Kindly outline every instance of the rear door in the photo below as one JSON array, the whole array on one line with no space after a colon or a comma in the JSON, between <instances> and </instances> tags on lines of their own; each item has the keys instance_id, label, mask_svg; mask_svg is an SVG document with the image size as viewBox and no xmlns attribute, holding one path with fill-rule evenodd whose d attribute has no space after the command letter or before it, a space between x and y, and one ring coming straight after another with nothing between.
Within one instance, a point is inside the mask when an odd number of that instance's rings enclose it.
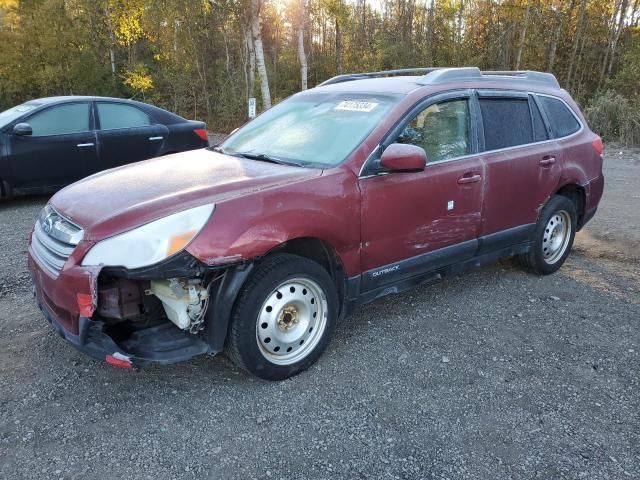
<instances>
[{"instance_id":1,"label":"rear door","mask_svg":"<svg viewBox=\"0 0 640 480\"><path fill-rule=\"evenodd\" d=\"M36 190L40 188L58 188L80 179L98 170L96 146L96 135L93 129L91 102L73 102L49 107L39 111L24 119L23 122L31 124L33 135L17 136L9 132L9 155L11 167L11 180L12 188L24 191Z\"/></svg>"},{"instance_id":2,"label":"rear door","mask_svg":"<svg viewBox=\"0 0 640 480\"><path fill-rule=\"evenodd\" d=\"M482 163L476 153L476 130L469 100L470 92L466 91L434 97L412 111L407 118L380 148L380 152L391 143L408 143L424 148L427 154L427 165L424 171L415 173L366 174L366 167L359 181L362 203L361 224L362 238L362 290L366 291L419 275L434 269L473 257L477 246L477 239L481 218L483 179Z\"/></svg>"},{"instance_id":3,"label":"rear door","mask_svg":"<svg viewBox=\"0 0 640 480\"><path fill-rule=\"evenodd\" d=\"M481 236L487 237L482 241L481 253L522 242L527 240L537 220L539 211L557 187L561 173L560 150L558 145L551 137L534 97L524 92L509 92L489 90L477 92L483 134L480 139L486 171Z\"/></svg>"},{"instance_id":4,"label":"rear door","mask_svg":"<svg viewBox=\"0 0 640 480\"><path fill-rule=\"evenodd\" d=\"M96 109L99 127L98 134L100 162L105 169L155 157L162 152L163 145L168 135L168 130L166 126L155 123L151 117L141 109L130 104L111 102L96 102Z\"/></svg>"}]
</instances>

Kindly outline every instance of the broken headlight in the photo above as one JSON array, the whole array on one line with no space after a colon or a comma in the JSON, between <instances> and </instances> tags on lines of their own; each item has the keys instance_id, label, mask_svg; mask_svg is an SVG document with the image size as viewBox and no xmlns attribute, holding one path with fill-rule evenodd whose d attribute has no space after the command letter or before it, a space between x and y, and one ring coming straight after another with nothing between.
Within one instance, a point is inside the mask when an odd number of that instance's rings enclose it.
<instances>
[{"instance_id":1,"label":"broken headlight","mask_svg":"<svg viewBox=\"0 0 640 480\"><path fill-rule=\"evenodd\" d=\"M82 266L120 266L131 269L149 266L165 259L183 250L201 230L213 212L215 205L209 204L187 210L170 215L129 231L106 239L99 242L91 248L82 261Z\"/></svg>"}]
</instances>

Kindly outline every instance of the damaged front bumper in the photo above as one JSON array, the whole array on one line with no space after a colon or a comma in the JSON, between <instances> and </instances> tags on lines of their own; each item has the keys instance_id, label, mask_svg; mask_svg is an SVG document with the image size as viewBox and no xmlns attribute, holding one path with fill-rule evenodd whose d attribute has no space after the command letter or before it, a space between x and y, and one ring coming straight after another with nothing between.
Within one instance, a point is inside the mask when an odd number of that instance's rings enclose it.
<instances>
[{"instance_id":1,"label":"damaged front bumper","mask_svg":"<svg viewBox=\"0 0 640 480\"><path fill-rule=\"evenodd\" d=\"M37 260L30 248L28 262L34 285L34 295L41 311L57 333L80 351L94 358L122 368L141 367L150 363L167 364L181 362L206 353L214 354L222 351L233 304L242 284L252 267L252 263L209 269L187 253L152 267L138 270L112 269L92 270L71 263L55 278ZM204 327L197 335L181 329L169 321L152 323L132 329L114 327L112 319L101 317L100 312L105 309L100 304L101 286L104 276L138 282L178 277L186 278L214 273L216 280L211 286L211 298L206 313Z\"/></svg>"}]
</instances>

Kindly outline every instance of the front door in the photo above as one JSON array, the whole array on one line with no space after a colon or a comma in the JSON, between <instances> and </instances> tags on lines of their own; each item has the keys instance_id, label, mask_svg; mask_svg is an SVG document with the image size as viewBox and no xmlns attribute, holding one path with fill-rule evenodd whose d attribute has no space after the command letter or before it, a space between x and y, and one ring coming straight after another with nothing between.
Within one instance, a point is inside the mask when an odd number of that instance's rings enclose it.
<instances>
[{"instance_id":1,"label":"front door","mask_svg":"<svg viewBox=\"0 0 640 480\"><path fill-rule=\"evenodd\" d=\"M360 178L362 205L361 221L362 241L361 259L363 268L362 290L366 291L419 275L452 263L473 257L477 248L477 239L481 221L483 178L483 164L475 154L476 128L471 118L469 96L467 92L440 96L414 109L399 129L400 133L384 143L409 143L424 148L427 154L427 166L423 172L376 174Z\"/></svg>"},{"instance_id":2,"label":"front door","mask_svg":"<svg viewBox=\"0 0 640 480\"><path fill-rule=\"evenodd\" d=\"M12 177L10 181L13 189L26 192L46 188L58 188L85 177L98 170L95 132L91 127L91 102L78 102L53 106L35 113L22 121L31 125L33 131L32 135L18 136L10 133L9 152Z\"/></svg>"},{"instance_id":3,"label":"front door","mask_svg":"<svg viewBox=\"0 0 640 480\"><path fill-rule=\"evenodd\" d=\"M99 154L101 163L105 169L119 166L155 157L160 153L168 135L168 129L165 125L154 124L152 119L143 111L135 106L121 103L97 102L96 106L100 127L98 132L99 144Z\"/></svg>"}]
</instances>

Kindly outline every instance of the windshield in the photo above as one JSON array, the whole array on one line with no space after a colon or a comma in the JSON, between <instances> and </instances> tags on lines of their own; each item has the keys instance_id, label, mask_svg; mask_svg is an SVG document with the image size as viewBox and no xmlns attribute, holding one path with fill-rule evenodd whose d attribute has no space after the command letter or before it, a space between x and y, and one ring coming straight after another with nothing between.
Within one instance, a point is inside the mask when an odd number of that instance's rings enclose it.
<instances>
[{"instance_id":1,"label":"windshield","mask_svg":"<svg viewBox=\"0 0 640 480\"><path fill-rule=\"evenodd\" d=\"M375 94L316 93L294 96L273 107L229 137L220 147L225 153L236 154L261 155L306 166L330 167L341 163L362 141L384 117L400 98L392 96Z\"/></svg>"},{"instance_id":2,"label":"windshield","mask_svg":"<svg viewBox=\"0 0 640 480\"><path fill-rule=\"evenodd\" d=\"M39 104L29 103L25 103L20 105L13 107L0 113L0 126L3 126L11 122L20 117L24 114L36 108Z\"/></svg>"}]
</instances>

